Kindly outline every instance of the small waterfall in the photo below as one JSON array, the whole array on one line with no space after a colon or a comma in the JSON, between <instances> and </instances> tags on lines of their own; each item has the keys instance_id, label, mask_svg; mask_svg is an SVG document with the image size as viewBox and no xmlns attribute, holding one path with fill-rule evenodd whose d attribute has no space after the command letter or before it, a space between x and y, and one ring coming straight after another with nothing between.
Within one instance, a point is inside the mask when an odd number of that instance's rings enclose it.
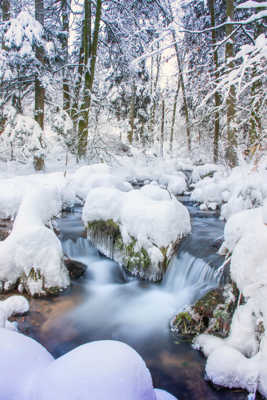
<instances>
[{"instance_id":1,"label":"small waterfall","mask_svg":"<svg viewBox=\"0 0 267 400\"><path fill-rule=\"evenodd\" d=\"M121 270L116 263L100 255L97 249L93 245L90 241L84 238L80 238L75 241L68 239L62 243L63 250L65 255L71 259L76 260L81 262L87 266L87 270L86 275L88 279L90 276L90 283L101 284L109 283L120 282L124 280L122 276Z\"/></svg>"},{"instance_id":2,"label":"small waterfall","mask_svg":"<svg viewBox=\"0 0 267 400\"><path fill-rule=\"evenodd\" d=\"M193 256L186 251L180 253L179 256L174 258L171 263L164 278L162 283L162 287L171 292L175 292L189 286L206 286L210 287L214 286L218 286L221 276L216 268L212 267L204 260Z\"/></svg>"},{"instance_id":3,"label":"small waterfall","mask_svg":"<svg viewBox=\"0 0 267 400\"><path fill-rule=\"evenodd\" d=\"M68 239L62 242L63 251L65 255L71 259L79 260L82 258L89 259L92 257L98 257L98 253L97 249L93 246L91 242L86 239L80 237L75 241L71 239Z\"/></svg>"}]
</instances>

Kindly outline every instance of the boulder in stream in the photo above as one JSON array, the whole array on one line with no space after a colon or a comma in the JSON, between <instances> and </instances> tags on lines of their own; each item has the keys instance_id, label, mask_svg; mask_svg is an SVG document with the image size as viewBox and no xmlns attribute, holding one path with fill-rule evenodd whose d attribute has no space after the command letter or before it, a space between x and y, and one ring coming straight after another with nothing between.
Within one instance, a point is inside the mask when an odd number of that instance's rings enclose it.
<instances>
[{"instance_id":1,"label":"boulder in stream","mask_svg":"<svg viewBox=\"0 0 267 400\"><path fill-rule=\"evenodd\" d=\"M88 237L99 251L108 257L116 261L132 274L144 279L152 281L160 281L183 237L190 233L191 229L189 211L172 195L158 186L148 185L139 190L134 190L127 192L123 192L115 188L102 187L91 190L87 197L83 212L83 220L86 227Z\"/></svg>"}]
</instances>

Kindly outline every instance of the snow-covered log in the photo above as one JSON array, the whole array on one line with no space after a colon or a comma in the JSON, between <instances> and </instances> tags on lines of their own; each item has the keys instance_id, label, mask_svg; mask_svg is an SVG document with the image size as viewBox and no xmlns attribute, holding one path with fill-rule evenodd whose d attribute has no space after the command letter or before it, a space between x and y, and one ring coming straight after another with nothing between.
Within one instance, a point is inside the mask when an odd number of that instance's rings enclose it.
<instances>
[{"instance_id":1,"label":"snow-covered log","mask_svg":"<svg viewBox=\"0 0 267 400\"><path fill-rule=\"evenodd\" d=\"M51 293L57 293L69 285L69 277L68 272L63 262L63 254L61 244L54 232L45 225L48 223L53 216L58 214L61 209L61 203L60 196L55 186L38 186L24 196L21 204L11 233L4 241L0 242L0 274L1 290L6 291L16 286L21 291L25 291L31 295L43 295Z\"/></svg>"},{"instance_id":2,"label":"snow-covered log","mask_svg":"<svg viewBox=\"0 0 267 400\"><path fill-rule=\"evenodd\" d=\"M190 217L186 208L166 191L154 185L148 185L139 190L134 190L127 192L122 192L115 188L96 188L90 191L87 197L83 212L83 220L88 232L88 237L99 250L108 257L122 265L133 274L145 279L156 281L160 280L179 244L182 238L191 231Z\"/></svg>"}]
</instances>

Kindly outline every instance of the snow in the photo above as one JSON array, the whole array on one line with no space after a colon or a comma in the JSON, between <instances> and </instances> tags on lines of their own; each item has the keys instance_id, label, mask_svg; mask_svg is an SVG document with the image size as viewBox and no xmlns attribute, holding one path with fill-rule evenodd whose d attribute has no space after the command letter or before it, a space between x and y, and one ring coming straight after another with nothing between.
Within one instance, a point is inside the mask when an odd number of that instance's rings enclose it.
<instances>
[{"instance_id":1,"label":"snow","mask_svg":"<svg viewBox=\"0 0 267 400\"><path fill-rule=\"evenodd\" d=\"M152 384L151 376L144 362L137 352L122 342L110 341L97 341L80 346L51 363L42 373L42 377L36 390L34 399L39 400L56 400L61 398L65 400L84 399L92 398L95 400L104 400L108 399L113 400L156 400Z\"/></svg>"},{"instance_id":2,"label":"snow","mask_svg":"<svg viewBox=\"0 0 267 400\"><path fill-rule=\"evenodd\" d=\"M23 314L29 310L29 304L28 300L24 297L22 296L18 296L14 295L0 302L0 326L1 328L5 328L14 329L14 325L9 322L8 319L10 317L14 314Z\"/></svg>"},{"instance_id":3,"label":"snow","mask_svg":"<svg viewBox=\"0 0 267 400\"><path fill-rule=\"evenodd\" d=\"M245 164L228 171L221 169L215 173L213 177L206 177L197 182L191 195L191 199L200 203L204 203L208 209L210 202L221 206L221 218L228 220L230 216L242 210L249 209L261 206L267 197L267 171L264 167L256 171L253 165Z\"/></svg>"},{"instance_id":4,"label":"snow","mask_svg":"<svg viewBox=\"0 0 267 400\"><path fill-rule=\"evenodd\" d=\"M112 220L119 225L120 230L124 244L130 243L133 237L137 240L138 251L143 247L154 262L161 262L163 258L160 248L169 246L171 243L175 243L178 239L188 234L191 230L190 217L186 208L174 198L167 198L168 193L159 188L149 185L141 190L132 190L128 192L122 192L115 188L96 188L90 191L87 197L83 211L83 219L85 226L89 222L101 220Z\"/></svg>"},{"instance_id":5,"label":"snow","mask_svg":"<svg viewBox=\"0 0 267 400\"><path fill-rule=\"evenodd\" d=\"M231 277L244 297L244 304L238 305L233 316L229 336L224 340L204 333L195 339L195 347L202 350L207 358L206 371L207 377L216 384L232 388L244 388L253 396L257 389L266 398L267 390L267 378L266 373L267 351L266 341L267 311L266 303L267 289L267 228L264 223L266 200L263 207L242 211L230 217L225 226L225 239L220 251L224 252L227 250L232 252L230 268ZM260 333L260 323L265 329Z\"/></svg>"},{"instance_id":6,"label":"snow","mask_svg":"<svg viewBox=\"0 0 267 400\"><path fill-rule=\"evenodd\" d=\"M156 399L157 400L177 400L176 398L167 392L163 390L157 389L155 389Z\"/></svg>"},{"instance_id":7,"label":"snow","mask_svg":"<svg viewBox=\"0 0 267 400\"><path fill-rule=\"evenodd\" d=\"M30 394L31 387L33 382L36 382L36 386L38 386L41 379L43 370L53 361L53 358L43 346L31 338L27 337L20 333L3 328L0 328L0 350L1 354L0 361L0 368L1 372L0 387L1 398L7 400L12 400L16 399L23 400L33 400Z\"/></svg>"},{"instance_id":8,"label":"snow","mask_svg":"<svg viewBox=\"0 0 267 400\"><path fill-rule=\"evenodd\" d=\"M41 294L45 294L45 291L55 287L61 289L66 288L69 284L68 272L63 263L63 254L60 242L53 231L45 226L48 221L61 210L61 202L60 195L56 186L40 186L28 192L24 196L18 211L11 234L5 240L0 243L0 279L4 285L4 291L15 285L20 278L20 289L24 288L30 295ZM32 275L36 275L35 279Z\"/></svg>"},{"instance_id":9,"label":"snow","mask_svg":"<svg viewBox=\"0 0 267 400\"><path fill-rule=\"evenodd\" d=\"M140 355L128 345L121 342L108 340L88 343L80 346L55 360L42 345L20 333L0 328L0 349L1 353L0 364L1 375L0 386L1 399L10 400L16 399L23 400L56 400L60 399L69 400L86 400L90 398L97 400L173 400L177 399L165 391L153 388L151 375Z\"/></svg>"}]
</instances>

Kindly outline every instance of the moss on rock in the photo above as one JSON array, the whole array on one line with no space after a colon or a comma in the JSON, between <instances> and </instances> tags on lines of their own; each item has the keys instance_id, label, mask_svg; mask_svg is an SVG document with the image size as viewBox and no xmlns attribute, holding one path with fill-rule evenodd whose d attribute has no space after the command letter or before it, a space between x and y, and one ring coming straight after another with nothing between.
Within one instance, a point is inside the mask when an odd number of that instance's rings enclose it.
<instances>
[{"instance_id":1,"label":"moss on rock","mask_svg":"<svg viewBox=\"0 0 267 400\"><path fill-rule=\"evenodd\" d=\"M229 283L223 288L218 288L211 291L205 295L192 306L189 307L185 310L177 315L171 322L171 331L183 336L192 336L203 333L211 333L214 335L221 337L225 337L228 335L233 314L236 308L239 296L239 291L234 283Z\"/></svg>"},{"instance_id":2,"label":"moss on rock","mask_svg":"<svg viewBox=\"0 0 267 400\"><path fill-rule=\"evenodd\" d=\"M180 239L166 247L163 247L159 249L162 255L162 260L158 262L152 262L148 252L144 247L140 247L136 238L132 236L128 242L124 243L120 230L120 226L111 219L106 221L102 220L89 222L87 225L87 233L88 237L97 248L106 256L113 259L131 273L143 279L157 281L161 280L174 253L177 249Z\"/></svg>"}]
</instances>

